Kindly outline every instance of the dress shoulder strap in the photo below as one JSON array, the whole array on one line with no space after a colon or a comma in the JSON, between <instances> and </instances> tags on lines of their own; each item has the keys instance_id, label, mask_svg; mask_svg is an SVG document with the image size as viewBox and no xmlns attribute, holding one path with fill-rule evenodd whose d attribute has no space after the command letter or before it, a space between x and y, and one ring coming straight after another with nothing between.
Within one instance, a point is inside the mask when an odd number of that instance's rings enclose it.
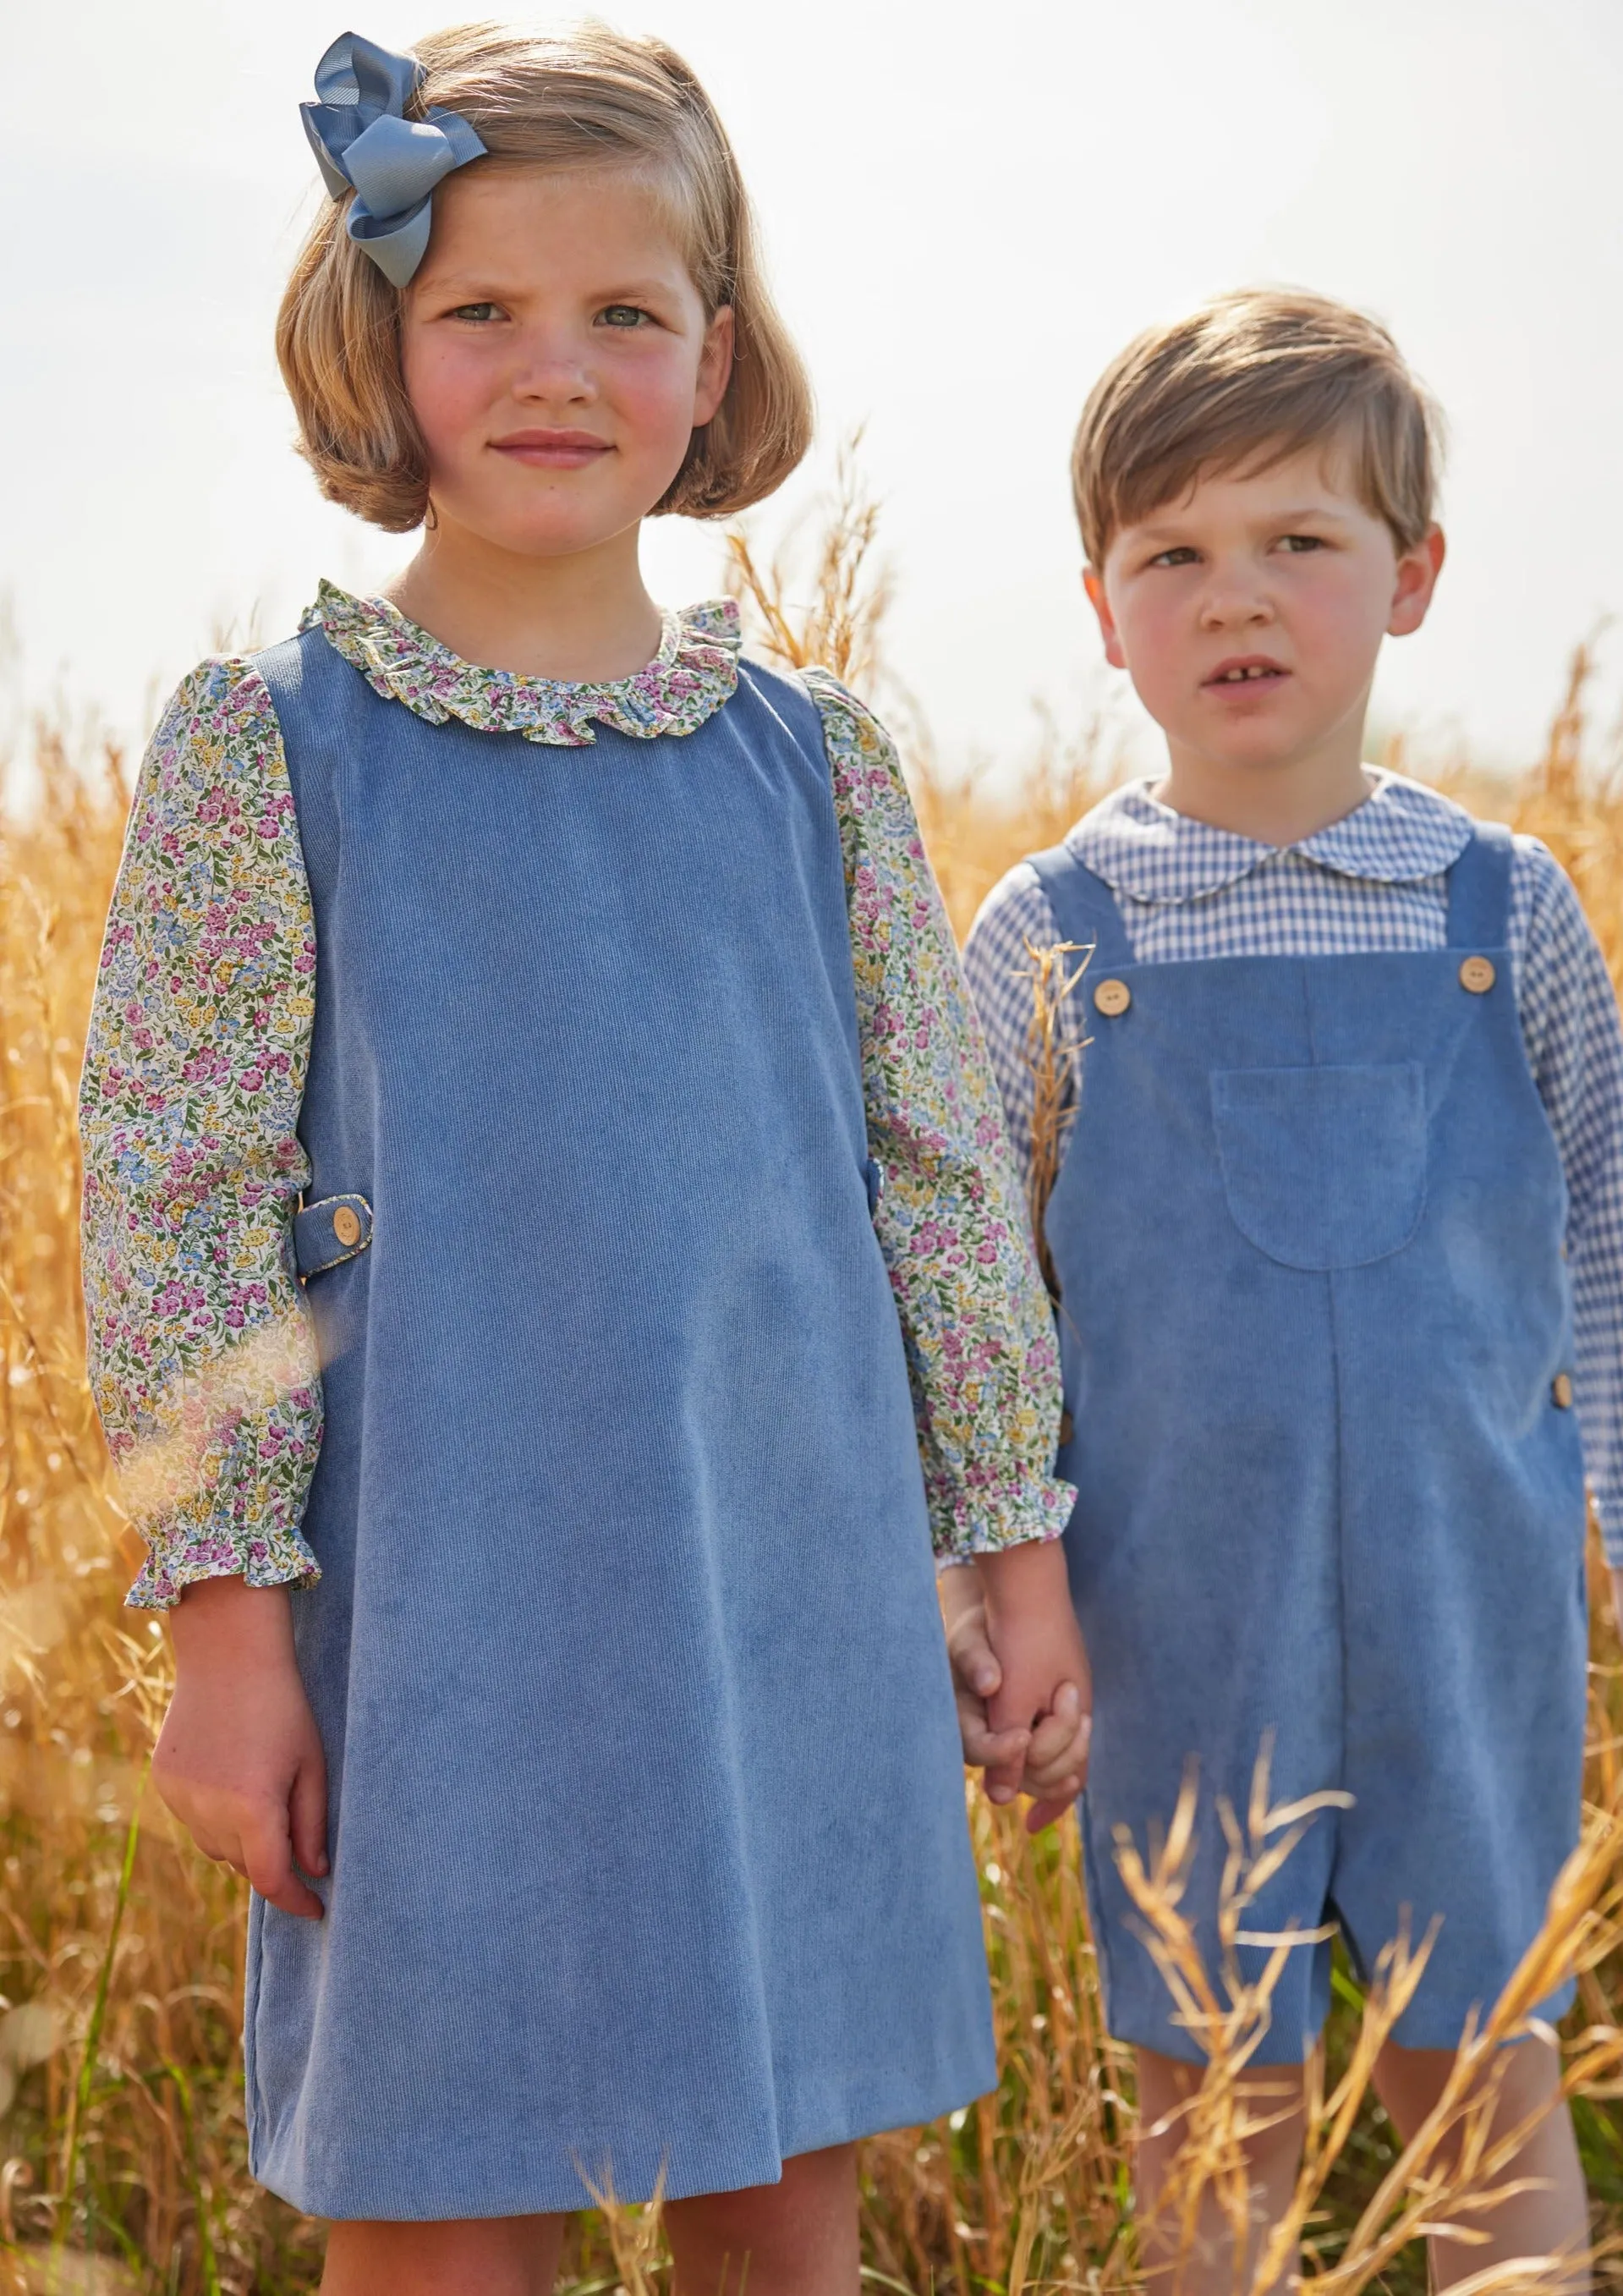
<instances>
[{"instance_id":1,"label":"dress shoulder strap","mask_svg":"<svg viewBox=\"0 0 1623 2296\"><path fill-rule=\"evenodd\" d=\"M1045 891L1062 939L1095 950L1098 965L1114 972L1132 965L1135 961L1114 893L1106 882L1079 859L1066 843L1028 857Z\"/></svg>"},{"instance_id":2,"label":"dress shoulder strap","mask_svg":"<svg viewBox=\"0 0 1623 2296\"><path fill-rule=\"evenodd\" d=\"M1471 839L1447 873L1448 925L1447 947L1501 948L1507 947L1513 841L1512 831L1501 824L1476 824Z\"/></svg>"}]
</instances>

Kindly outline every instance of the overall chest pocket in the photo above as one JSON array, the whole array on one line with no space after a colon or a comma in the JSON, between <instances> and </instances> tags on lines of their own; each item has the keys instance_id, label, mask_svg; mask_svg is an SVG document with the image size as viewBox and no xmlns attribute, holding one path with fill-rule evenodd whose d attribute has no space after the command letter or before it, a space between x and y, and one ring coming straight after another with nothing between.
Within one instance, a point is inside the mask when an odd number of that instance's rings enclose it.
<instances>
[{"instance_id":1,"label":"overall chest pocket","mask_svg":"<svg viewBox=\"0 0 1623 2296\"><path fill-rule=\"evenodd\" d=\"M1276 1262L1300 1269L1330 1270L1366 1265L1404 1249L1418 1226L1426 1199L1428 1134L1423 1069L1418 1062L1389 1065L1213 1071L1210 1079L1213 1119L1226 1199L1234 1222L1249 1241Z\"/></svg>"}]
</instances>

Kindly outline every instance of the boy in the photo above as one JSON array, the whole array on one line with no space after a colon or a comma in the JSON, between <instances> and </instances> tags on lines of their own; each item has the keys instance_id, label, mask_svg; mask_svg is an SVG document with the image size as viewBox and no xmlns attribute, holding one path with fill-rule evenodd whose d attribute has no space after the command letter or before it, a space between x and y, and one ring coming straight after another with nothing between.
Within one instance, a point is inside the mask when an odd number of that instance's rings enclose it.
<instances>
[{"instance_id":1,"label":"boy","mask_svg":"<svg viewBox=\"0 0 1623 2296\"><path fill-rule=\"evenodd\" d=\"M1384 329L1324 298L1262 291L1233 295L1134 342L1101 380L1081 419L1073 466L1090 596L1111 664L1127 669L1168 743L1165 778L1120 789L994 890L966 955L1020 1150L1030 1154L1028 943L1092 947L1070 1029L1087 1038L1079 1107L1048 1210L1073 1437L1060 1463L1080 1493L1067 1536L1072 1590L1095 1677L1092 1764L1081 1818L1111 2030L1137 2047L1143 2127L1139 2185L1148 2224L1201 2058L1139 1937L1111 1850L1119 1826L1141 1845L1170 1819L1192 1756L1201 1800L1187 1912L1215 1973L1222 1796L1244 1816L1259 1748L1272 1740L1271 1801L1334 1796L1245 1917L1248 1931L1340 1931L1364 1969L1387 1940L1441 1921L1425 1976L1381 2060L1377 2087L1398 2129L1412 2133L1437 2097L1472 2005L1490 2006L1539 1927L1549 1887L1578 1834L1586 1649L1583 1573L1586 1462L1613 1565L1623 1564L1623 1050L1610 980L1569 881L1537 841L1480 827L1445 797L1362 764L1364 722L1381 640L1422 626L1444 557L1433 512L1434 414ZM1435 2285L1447 2286L1504 2257L1581 2250L1588 2227L1570 2122L1562 2108L1543 2116L1516 2164L1527 2187L1480 2220L1487 2244L1433 2242ZM987 1759L1019 1653L965 1570L945 1582L971 1756ZM1287 1957L1258 2065L1300 2066L1327 2010L1330 1944L1309 1935ZM1252 2139L1249 2166L1262 2215L1277 2218L1293 2186L1302 2123L1288 2112ZM1537 2038L1512 2051L1500 2119L1508 2127L1553 2100L1555 2052ZM1218 2235L1184 2284L1228 2289L1240 2265ZM1022 1784L1049 1796L1077 1763L1065 1750Z\"/></svg>"}]
</instances>

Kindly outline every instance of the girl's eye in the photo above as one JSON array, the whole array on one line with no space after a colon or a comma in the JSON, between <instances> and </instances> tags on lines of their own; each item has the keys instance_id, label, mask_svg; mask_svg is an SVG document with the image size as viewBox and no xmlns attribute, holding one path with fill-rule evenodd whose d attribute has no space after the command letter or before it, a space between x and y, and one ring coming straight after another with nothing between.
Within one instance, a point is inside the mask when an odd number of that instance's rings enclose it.
<instances>
[{"instance_id":1,"label":"girl's eye","mask_svg":"<svg viewBox=\"0 0 1623 2296\"><path fill-rule=\"evenodd\" d=\"M500 316L499 308L493 302L484 301L467 304L456 308L448 315L454 318L477 324L486 324Z\"/></svg>"},{"instance_id":2,"label":"girl's eye","mask_svg":"<svg viewBox=\"0 0 1623 2296\"><path fill-rule=\"evenodd\" d=\"M605 308L599 315L601 321L608 326L629 330L636 329L649 321L650 315L637 307L622 304L614 304Z\"/></svg>"},{"instance_id":3,"label":"girl's eye","mask_svg":"<svg viewBox=\"0 0 1623 2296\"><path fill-rule=\"evenodd\" d=\"M1281 538L1282 546L1290 555L1318 551L1325 546L1321 537L1305 535L1288 535Z\"/></svg>"},{"instance_id":4,"label":"girl's eye","mask_svg":"<svg viewBox=\"0 0 1623 2296\"><path fill-rule=\"evenodd\" d=\"M1149 563L1153 567L1176 567L1197 562L1197 552L1190 545L1177 545L1158 554Z\"/></svg>"}]
</instances>

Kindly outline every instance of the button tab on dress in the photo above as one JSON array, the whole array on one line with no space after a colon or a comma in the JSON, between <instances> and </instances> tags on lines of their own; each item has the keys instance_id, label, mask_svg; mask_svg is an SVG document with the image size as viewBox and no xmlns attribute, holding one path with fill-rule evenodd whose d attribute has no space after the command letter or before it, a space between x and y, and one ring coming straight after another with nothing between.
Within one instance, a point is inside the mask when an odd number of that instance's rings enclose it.
<instances>
[{"instance_id":1,"label":"button tab on dress","mask_svg":"<svg viewBox=\"0 0 1623 2296\"><path fill-rule=\"evenodd\" d=\"M1573 1382L1569 1374L1563 1371L1556 1374L1552 1383L1552 1398L1555 1406L1564 1411L1570 1408L1573 1401Z\"/></svg>"},{"instance_id":2,"label":"button tab on dress","mask_svg":"<svg viewBox=\"0 0 1623 2296\"><path fill-rule=\"evenodd\" d=\"M1496 970L1491 960L1480 955L1473 955L1466 958L1459 968L1459 979L1462 986L1472 995L1483 995L1492 988L1496 980Z\"/></svg>"},{"instance_id":3,"label":"button tab on dress","mask_svg":"<svg viewBox=\"0 0 1623 2296\"><path fill-rule=\"evenodd\" d=\"M1118 1017L1127 1012L1132 1003L1132 993L1127 983L1118 978L1107 978L1097 984L1093 992L1093 1000L1095 1007L1102 1015L1111 1018Z\"/></svg>"}]
</instances>

